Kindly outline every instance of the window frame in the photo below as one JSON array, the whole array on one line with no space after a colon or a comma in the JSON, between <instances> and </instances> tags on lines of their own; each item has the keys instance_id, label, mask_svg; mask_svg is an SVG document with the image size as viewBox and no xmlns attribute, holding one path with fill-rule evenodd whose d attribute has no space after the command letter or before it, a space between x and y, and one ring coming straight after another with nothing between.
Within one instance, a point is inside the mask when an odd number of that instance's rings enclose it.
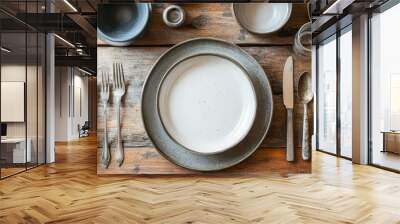
<instances>
[{"instance_id":1,"label":"window frame","mask_svg":"<svg viewBox=\"0 0 400 224\"><path fill-rule=\"evenodd\" d=\"M368 87L368 112L367 110L368 116L368 165L379 168L385 170L397 173L400 173L400 170L395 169L378 164L373 162L373 147L372 116L372 68L372 38L372 19L374 14L378 14L383 13L388 10L397 5L400 4L400 0L389 0L381 5L373 9L368 11L368 30L367 34L368 42L368 54L367 58L368 62L367 61L368 66L367 71Z\"/></svg>"},{"instance_id":2,"label":"window frame","mask_svg":"<svg viewBox=\"0 0 400 224\"><path fill-rule=\"evenodd\" d=\"M316 133L315 131L316 136L315 141L316 139L316 151L322 152L328 154L349 160L352 160L352 158L342 155L341 150L341 132L340 105L341 101L340 92L341 71L340 56L340 40L341 36L352 30L352 23L349 23L341 29L336 31L335 33L328 37L320 41L316 45L316 69L315 67L316 75L316 119ZM318 105L320 80L319 79L319 51L320 45L327 43L331 41L336 41L336 101L336 152L332 153L325 150L319 148L319 109Z\"/></svg>"}]
</instances>

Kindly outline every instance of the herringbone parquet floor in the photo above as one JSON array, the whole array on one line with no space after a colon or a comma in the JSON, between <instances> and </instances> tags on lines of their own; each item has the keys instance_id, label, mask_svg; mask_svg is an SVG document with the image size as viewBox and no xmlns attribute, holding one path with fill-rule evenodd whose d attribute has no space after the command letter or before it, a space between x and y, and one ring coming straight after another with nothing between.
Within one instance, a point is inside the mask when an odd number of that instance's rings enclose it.
<instances>
[{"instance_id":1,"label":"herringbone parquet floor","mask_svg":"<svg viewBox=\"0 0 400 224\"><path fill-rule=\"evenodd\" d=\"M40 167L22 174L0 181L0 223L158 223L176 224L181 223L210 223L214 224L227 223L366 223L377 224L400 223L400 175L371 167L354 165L348 161L320 153L314 153L313 175L296 175L285 177L275 174L253 177L136 177L123 176L101 177L96 175L96 140L92 137L81 141L57 145L57 163Z\"/></svg>"}]
</instances>

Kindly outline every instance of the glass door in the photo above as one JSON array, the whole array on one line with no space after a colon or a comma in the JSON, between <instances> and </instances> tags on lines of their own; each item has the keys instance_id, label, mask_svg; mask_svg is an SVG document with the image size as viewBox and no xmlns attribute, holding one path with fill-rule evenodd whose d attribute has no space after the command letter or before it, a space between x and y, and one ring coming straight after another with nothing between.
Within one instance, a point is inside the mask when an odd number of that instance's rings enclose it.
<instances>
[{"instance_id":1,"label":"glass door","mask_svg":"<svg viewBox=\"0 0 400 224\"><path fill-rule=\"evenodd\" d=\"M0 147L0 179L16 174L45 163L45 86L45 66L46 54L45 49L46 41L45 34L19 20L14 17L12 12L4 13L3 10L0 14L0 45L1 49L0 66L0 103L1 142ZM41 13L45 12L44 1L17 1L0 2L0 7L8 9L14 9L22 15L24 12L31 13Z\"/></svg>"},{"instance_id":2,"label":"glass door","mask_svg":"<svg viewBox=\"0 0 400 224\"><path fill-rule=\"evenodd\" d=\"M30 143L27 142L26 96L27 70L27 37L26 32L12 32L8 33L2 32L1 37L1 46L3 50L1 52L1 75L0 79L1 87L1 106L0 104L2 132L1 141L1 174L2 178L27 170L25 165L31 161Z\"/></svg>"}]
</instances>

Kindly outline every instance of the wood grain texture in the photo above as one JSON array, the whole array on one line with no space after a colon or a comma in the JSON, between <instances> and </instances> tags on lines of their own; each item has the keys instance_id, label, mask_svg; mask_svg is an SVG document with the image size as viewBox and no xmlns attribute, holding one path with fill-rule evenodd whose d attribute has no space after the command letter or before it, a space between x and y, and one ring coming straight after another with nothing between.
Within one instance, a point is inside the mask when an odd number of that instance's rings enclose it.
<instances>
[{"instance_id":1,"label":"wood grain texture","mask_svg":"<svg viewBox=\"0 0 400 224\"><path fill-rule=\"evenodd\" d=\"M293 4L293 9L291 17L287 24L280 30L272 34L264 35L259 35L251 34L240 26L233 15L231 3L182 3L178 5L183 7L187 14L188 24L177 29L167 27L163 22L162 17L162 12L169 4L152 4L152 15L147 28L143 36L136 40L132 45L172 45L188 39L200 37L214 37L230 41L239 44L255 44L260 45L264 44L271 45L287 45L293 43L293 38L299 27L308 21L305 4ZM98 39L98 45L107 45L102 41Z\"/></svg>"},{"instance_id":2,"label":"wood grain texture","mask_svg":"<svg viewBox=\"0 0 400 224\"><path fill-rule=\"evenodd\" d=\"M119 167L115 161L112 162L108 169L103 169L99 162L98 169L98 175L113 174L130 174L147 175L151 174L156 175L177 174L188 175L192 174L221 175L228 175L261 174L269 172L275 172L283 175L287 175L291 173L311 173L311 162L301 160L301 150L297 148L295 157L299 161L288 163L286 160L284 150L277 148L260 148L251 156L243 162L235 166L221 171L211 172L201 172L189 170L175 165L162 157L163 156L151 147L143 147L141 148L126 148L125 159L126 160L123 166Z\"/></svg>"},{"instance_id":3,"label":"wood grain texture","mask_svg":"<svg viewBox=\"0 0 400 224\"><path fill-rule=\"evenodd\" d=\"M258 175L231 175L227 173L223 176L193 175L183 177L177 176L138 176L134 177L125 175L101 177L96 174L96 137L81 138L79 141L56 145L56 163L43 166L4 180L0 181L0 224L29 223L103 223L178 224L201 223L220 224L278 223L283 224L302 223L307 224L322 223L327 224L348 223L395 224L400 222L400 180L399 175L372 167L353 164L349 161L318 152L313 152L312 174L282 176L276 173L263 172Z\"/></svg>"},{"instance_id":4,"label":"wood grain texture","mask_svg":"<svg viewBox=\"0 0 400 224\"><path fill-rule=\"evenodd\" d=\"M159 56L169 48L162 47L131 47L127 48L109 47L98 47L98 54L103 56L98 58L98 67L99 71L107 71L111 73L112 64L115 60L123 63L124 67L127 90L121 106L122 132L125 147L140 147L153 146L145 132L141 115L141 94L144 82L151 68ZM270 130L263 144L264 147L286 147L285 130L286 113L282 98L282 81L283 65L287 57L292 54L291 47L284 46L274 47L243 47L244 50L252 55L262 66L270 81L274 97L274 112ZM296 139L295 142L297 147L301 147L301 142L303 106L297 99L295 105L294 126ZM116 123L115 120L116 115L114 102L111 98L108 111L108 124L111 145L115 144ZM302 57L295 57L295 65L294 74L295 96L297 92L297 83L301 72L310 68L309 59ZM102 139L104 125L102 117L103 106L99 100L98 109L98 136ZM309 103L309 119L312 120L312 103ZM99 140L99 147L103 143Z\"/></svg>"},{"instance_id":5,"label":"wood grain texture","mask_svg":"<svg viewBox=\"0 0 400 224\"><path fill-rule=\"evenodd\" d=\"M184 4L189 9L187 13L194 17L205 15L211 19L204 24L205 28L197 27L184 29L172 30L162 24L152 23L149 27L148 34L139 39L134 46L122 47L98 46L98 75L103 71L111 73L113 62L121 62L124 68L127 91L123 99L121 111L122 133L125 150L125 164L120 168L116 167L113 158L109 169L98 168L99 174L190 174L194 172L176 166L170 163L159 154L152 144L144 129L141 114L141 94L145 80L151 68L159 57L168 50L170 45L195 37L212 36L239 43L244 50L256 59L263 68L271 84L274 102L274 109L272 121L268 134L263 143L262 148L274 148L271 152L267 150L260 150L243 166L239 165L237 170L233 169L224 171L225 172L239 173L243 172L256 173L260 171L278 171L273 167L280 167L282 173L310 172L311 166L309 162L302 161L300 155L296 156L296 162L292 163L285 162L286 132L286 111L282 99L282 77L284 64L288 56L294 56L294 84L295 90L294 125L295 147L301 147L303 112L303 106L296 97L298 79L302 72L311 70L311 58L294 55L290 42L285 42L285 36L278 36L283 33L262 36L246 35L245 42L238 42L237 36L241 32L236 23L231 13L231 4ZM112 151L115 149L116 131L116 113L113 100L110 101L107 120L108 134ZM304 15L293 13L292 19L287 26L292 27L296 30L302 25L306 18L305 10L302 5L294 5L294 11L303 11ZM98 107L98 147L101 151L104 127L102 106L99 102ZM313 104L309 103L308 120L312 120ZM266 163L249 168L251 164L257 164L258 158ZM166 5L158 5L154 6L156 12ZM231 24L228 29L216 22ZM268 163L270 156L281 159L272 160ZM287 35L293 40L294 32ZM209 33L209 29L214 31ZM145 46L140 45L145 42ZM283 161L286 165L282 166Z\"/></svg>"},{"instance_id":6,"label":"wood grain texture","mask_svg":"<svg viewBox=\"0 0 400 224\"><path fill-rule=\"evenodd\" d=\"M146 173L150 174L181 173L193 173L183 169L172 169L170 164L165 165L166 160L161 157L153 146L149 138L145 132L141 115L141 93L145 79L151 67L159 56L168 49L164 47L132 47L126 48L104 47L99 47L98 52L102 57L98 59L99 69L107 71L112 67L112 61L118 61L122 62L124 66L127 89L126 95L121 106L122 134L125 148L125 163L121 169L115 167L115 162L113 159L108 170L99 167L99 174L125 173L140 174ZM262 66L271 82L274 96L274 113L270 129L264 142L262 147L277 148L282 148L280 154L284 155L286 143L285 133L286 111L282 99L282 77L283 65L287 56L291 54L291 48L286 46L280 46L278 47L244 47L244 50L251 54ZM294 124L295 136L295 143L296 147L301 147L303 105L297 100L295 104ZM116 135L115 106L111 100L108 111L108 131L111 147L115 148ZM307 58L299 57L295 59L295 87L302 70L306 70L309 66L309 62ZM288 165L291 168L285 167L281 172L306 172L311 170L308 164L308 169L298 170L296 166L308 163L300 160L301 156L297 156L297 162ZM100 112L98 122L99 150L102 146L102 140L104 126L102 112L103 105L99 103L98 108ZM273 169L276 163L266 163L265 170ZM309 119L312 120L312 104L310 104ZM142 154L153 155L153 157L142 156ZM159 167L155 161L158 161L163 165ZM151 171L153 161L155 168ZM269 154L266 150L264 153Z\"/></svg>"}]
</instances>

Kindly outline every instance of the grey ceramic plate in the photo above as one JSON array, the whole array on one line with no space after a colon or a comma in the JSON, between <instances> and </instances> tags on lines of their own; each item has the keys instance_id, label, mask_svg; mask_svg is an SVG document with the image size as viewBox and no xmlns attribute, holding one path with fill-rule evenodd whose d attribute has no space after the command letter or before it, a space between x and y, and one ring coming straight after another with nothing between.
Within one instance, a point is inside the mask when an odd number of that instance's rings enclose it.
<instances>
[{"instance_id":1,"label":"grey ceramic plate","mask_svg":"<svg viewBox=\"0 0 400 224\"><path fill-rule=\"evenodd\" d=\"M148 135L159 152L167 159L175 164L189 169L201 171L214 171L224 169L236 165L251 155L259 146L267 133L271 122L273 106L272 90L268 79L262 68L254 58L249 55L237 46L231 43L216 39L206 38L199 38L186 41L177 45L170 49L160 57L151 70L145 83L142 94L142 114L144 125ZM185 148L172 139L164 128L158 112L157 103L159 86L168 70L177 62L193 56L203 54L210 54L219 55L230 59L240 64L247 73L255 89L257 100L257 109L255 121L248 134L239 144L228 150L217 154L207 155L196 153Z\"/></svg>"}]
</instances>

